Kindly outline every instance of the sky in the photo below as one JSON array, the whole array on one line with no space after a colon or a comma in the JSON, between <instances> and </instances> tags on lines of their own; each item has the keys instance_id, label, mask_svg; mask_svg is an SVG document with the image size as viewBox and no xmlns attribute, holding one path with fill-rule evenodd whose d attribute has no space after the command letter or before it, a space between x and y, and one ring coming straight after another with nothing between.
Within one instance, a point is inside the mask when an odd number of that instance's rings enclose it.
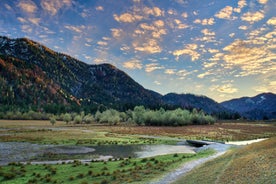
<instances>
[{"instance_id":1,"label":"sky","mask_svg":"<svg viewBox=\"0 0 276 184\"><path fill-rule=\"evenodd\" d=\"M25 37L39 42L52 49L72 56L89 64L109 63L124 71L136 81L146 88L165 94L172 92L179 93L189 93L208 96L219 102L244 96L254 96L263 92L276 92L276 0L270 0L77 0L0 0L0 35L15 38Z\"/></svg>"}]
</instances>

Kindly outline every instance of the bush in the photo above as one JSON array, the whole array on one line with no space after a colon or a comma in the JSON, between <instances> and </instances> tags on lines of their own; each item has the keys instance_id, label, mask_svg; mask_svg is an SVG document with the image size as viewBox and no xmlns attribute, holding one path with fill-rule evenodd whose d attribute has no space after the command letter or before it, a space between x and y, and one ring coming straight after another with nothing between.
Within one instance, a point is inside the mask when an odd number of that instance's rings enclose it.
<instances>
[{"instance_id":1,"label":"bush","mask_svg":"<svg viewBox=\"0 0 276 184\"><path fill-rule=\"evenodd\" d=\"M56 122L56 118L55 117L51 117L50 120L50 122L53 126Z\"/></svg>"},{"instance_id":2,"label":"bush","mask_svg":"<svg viewBox=\"0 0 276 184\"><path fill-rule=\"evenodd\" d=\"M76 115L78 116L75 116L74 121L75 124L79 124L82 123L82 117L80 115Z\"/></svg>"}]
</instances>

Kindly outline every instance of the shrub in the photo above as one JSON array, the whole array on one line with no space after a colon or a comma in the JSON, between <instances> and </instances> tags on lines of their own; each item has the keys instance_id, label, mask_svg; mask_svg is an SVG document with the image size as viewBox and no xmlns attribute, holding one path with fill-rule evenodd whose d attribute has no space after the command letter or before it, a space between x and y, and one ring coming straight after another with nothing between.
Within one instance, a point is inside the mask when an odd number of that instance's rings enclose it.
<instances>
[{"instance_id":1,"label":"shrub","mask_svg":"<svg viewBox=\"0 0 276 184\"><path fill-rule=\"evenodd\" d=\"M78 116L75 116L74 121L75 124L79 124L82 123L82 117L80 115L76 115Z\"/></svg>"}]
</instances>

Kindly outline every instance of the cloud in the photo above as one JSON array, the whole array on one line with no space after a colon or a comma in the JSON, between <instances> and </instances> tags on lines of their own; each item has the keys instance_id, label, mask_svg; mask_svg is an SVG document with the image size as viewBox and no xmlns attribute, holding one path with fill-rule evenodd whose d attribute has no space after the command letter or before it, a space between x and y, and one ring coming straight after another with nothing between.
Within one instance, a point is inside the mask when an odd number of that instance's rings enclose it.
<instances>
[{"instance_id":1,"label":"cloud","mask_svg":"<svg viewBox=\"0 0 276 184\"><path fill-rule=\"evenodd\" d=\"M72 4L71 0L42 0L41 3L40 2L42 8L47 12L53 16L57 14L60 9L66 7L70 7Z\"/></svg>"},{"instance_id":2,"label":"cloud","mask_svg":"<svg viewBox=\"0 0 276 184\"><path fill-rule=\"evenodd\" d=\"M82 33L84 28L86 27L84 25L80 26L66 25L67 26L63 26L67 29L73 31L77 33Z\"/></svg>"},{"instance_id":3,"label":"cloud","mask_svg":"<svg viewBox=\"0 0 276 184\"><path fill-rule=\"evenodd\" d=\"M133 48L137 51L145 52L150 54L159 53L162 51L161 45L160 47L157 41L158 40L152 39L150 39L146 41L141 43L142 42L136 41L135 40L132 44Z\"/></svg>"},{"instance_id":4,"label":"cloud","mask_svg":"<svg viewBox=\"0 0 276 184\"><path fill-rule=\"evenodd\" d=\"M161 85L161 82L157 81L154 81L154 84L159 85Z\"/></svg>"},{"instance_id":5,"label":"cloud","mask_svg":"<svg viewBox=\"0 0 276 184\"><path fill-rule=\"evenodd\" d=\"M234 85L231 84L225 84L221 85L213 85L208 89L212 91L217 91L217 92L230 94L238 92L238 89L232 86Z\"/></svg>"},{"instance_id":6,"label":"cloud","mask_svg":"<svg viewBox=\"0 0 276 184\"><path fill-rule=\"evenodd\" d=\"M175 73L175 69L166 69L164 73L170 75L176 74Z\"/></svg>"},{"instance_id":7,"label":"cloud","mask_svg":"<svg viewBox=\"0 0 276 184\"><path fill-rule=\"evenodd\" d=\"M276 53L270 50L269 45L270 47L270 44L256 45L253 44L257 41L253 40L242 41L244 40L238 40L238 39L222 49L226 52L224 54L220 54L218 60L223 60L228 64L224 67L231 68L238 67L242 70L238 76L245 76L257 74L264 74L270 71L276 70L275 69L275 65L273 70L273 60L276 60Z\"/></svg>"},{"instance_id":8,"label":"cloud","mask_svg":"<svg viewBox=\"0 0 276 184\"><path fill-rule=\"evenodd\" d=\"M151 15L157 17L165 15L164 14L164 12L158 7L148 8L150 7L145 7L143 10L143 12L147 15Z\"/></svg>"},{"instance_id":9,"label":"cloud","mask_svg":"<svg viewBox=\"0 0 276 184\"><path fill-rule=\"evenodd\" d=\"M237 27L242 30L247 30L249 28L247 26L244 25Z\"/></svg>"},{"instance_id":10,"label":"cloud","mask_svg":"<svg viewBox=\"0 0 276 184\"><path fill-rule=\"evenodd\" d=\"M125 14L118 15L114 14L113 16L116 21L119 22L128 23L132 23L136 21L142 20L144 18L141 16L133 15L129 13L123 13Z\"/></svg>"},{"instance_id":11,"label":"cloud","mask_svg":"<svg viewBox=\"0 0 276 184\"><path fill-rule=\"evenodd\" d=\"M96 9L98 11L104 11L104 10L103 6L97 6Z\"/></svg>"},{"instance_id":12,"label":"cloud","mask_svg":"<svg viewBox=\"0 0 276 184\"><path fill-rule=\"evenodd\" d=\"M197 77L202 79L203 78L206 76L213 74L209 71L207 71L198 75L197 76Z\"/></svg>"},{"instance_id":13,"label":"cloud","mask_svg":"<svg viewBox=\"0 0 276 184\"><path fill-rule=\"evenodd\" d=\"M200 32L207 36L215 36L215 32L212 32L208 29L204 29Z\"/></svg>"},{"instance_id":14,"label":"cloud","mask_svg":"<svg viewBox=\"0 0 276 184\"><path fill-rule=\"evenodd\" d=\"M267 0L259 0L257 1L261 4L265 4L269 1Z\"/></svg>"},{"instance_id":15,"label":"cloud","mask_svg":"<svg viewBox=\"0 0 276 184\"><path fill-rule=\"evenodd\" d=\"M238 3L238 8L234 8L233 11L239 13L241 12L242 8L243 8L247 5L246 0L239 0Z\"/></svg>"},{"instance_id":16,"label":"cloud","mask_svg":"<svg viewBox=\"0 0 276 184\"><path fill-rule=\"evenodd\" d=\"M24 11L24 12L31 13L35 13L37 10L38 9L36 5L33 1L29 0L22 0L22 2L21 0L17 6L21 8L20 9Z\"/></svg>"},{"instance_id":17,"label":"cloud","mask_svg":"<svg viewBox=\"0 0 276 184\"><path fill-rule=\"evenodd\" d=\"M103 41L98 41L97 44L101 46L107 46L109 44L107 42Z\"/></svg>"},{"instance_id":18,"label":"cloud","mask_svg":"<svg viewBox=\"0 0 276 184\"><path fill-rule=\"evenodd\" d=\"M29 18L28 20L32 23L36 25L38 25L41 19L39 18Z\"/></svg>"},{"instance_id":19,"label":"cloud","mask_svg":"<svg viewBox=\"0 0 276 184\"><path fill-rule=\"evenodd\" d=\"M142 65L140 61L135 59L133 60L131 60L123 63L123 67L129 69L142 69Z\"/></svg>"},{"instance_id":20,"label":"cloud","mask_svg":"<svg viewBox=\"0 0 276 184\"><path fill-rule=\"evenodd\" d=\"M117 39L122 36L123 31L124 30L120 29L113 28L112 30L111 28L111 33L113 37L113 38L117 38Z\"/></svg>"},{"instance_id":21,"label":"cloud","mask_svg":"<svg viewBox=\"0 0 276 184\"><path fill-rule=\"evenodd\" d=\"M270 18L267 22L267 24L272 25L274 25L275 27L276 23L276 17L274 17Z\"/></svg>"},{"instance_id":22,"label":"cloud","mask_svg":"<svg viewBox=\"0 0 276 184\"><path fill-rule=\"evenodd\" d=\"M12 7L10 5L6 4L4 5L7 10L11 11L12 9Z\"/></svg>"},{"instance_id":23,"label":"cloud","mask_svg":"<svg viewBox=\"0 0 276 184\"><path fill-rule=\"evenodd\" d=\"M189 27L187 24L182 23L179 19L175 19L174 22L175 22L177 26L175 26L179 29L185 29Z\"/></svg>"},{"instance_id":24,"label":"cloud","mask_svg":"<svg viewBox=\"0 0 276 184\"><path fill-rule=\"evenodd\" d=\"M263 19L264 17L264 13L259 11L253 13L252 12L248 12L242 15L241 19L244 21L246 21L250 23L250 24L254 24L252 23L257 22Z\"/></svg>"},{"instance_id":25,"label":"cloud","mask_svg":"<svg viewBox=\"0 0 276 184\"><path fill-rule=\"evenodd\" d=\"M145 71L149 73L155 71L155 70L164 69L164 67L163 66L159 66L159 64L155 63L151 63L153 64L147 64L145 68Z\"/></svg>"},{"instance_id":26,"label":"cloud","mask_svg":"<svg viewBox=\"0 0 276 184\"><path fill-rule=\"evenodd\" d=\"M187 12L183 12L181 15L184 19L188 18L188 13Z\"/></svg>"},{"instance_id":27,"label":"cloud","mask_svg":"<svg viewBox=\"0 0 276 184\"><path fill-rule=\"evenodd\" d=\"M200 55L196 50L198 47L196 44L189 44L187 45L186 45L184 49L180 50L175 50L173 53L174 56L176 56L176 60L180 59L179 58L179 56L184 55L189 55L191 57L192 61L194 61L198 59L199 59Z\"/></svg>"},{"instance_id":28,"label":"cloud","mask_svg":"<svg viewBox=\"0 0 276 184\"><path fill-rule=\"evenodd\" d=\"M253 90L254 90L259 93L270 92L276 91L276 81L270 81L268 82L267 83L267 84L254 87L253 86Z\"/></svg>"},{"instance_id":29,"label":"cloud","mask_svg":"<svg viewBox=\"0 0 276 184\"><path fill-rule=\"evenodd\" d=\"M234 9L230 6L226 6L226 7L222 9L216 14L215 13L215 17L222 19L228 19L230 20L234 18L231 17L233 10Z\"/></svg>"},{"instance_id":30,"label":"cloud","mask_svg":"<svg viewBox=\"0 0 276 184\"><path fill-rule=\"evenodd\" d=\"M210 18L208 19L201 19L203 20L199 19L197 19L193 22L196 24L207 25L213 25L215 23L214 18Z\"/></svg>"}]
</instances>

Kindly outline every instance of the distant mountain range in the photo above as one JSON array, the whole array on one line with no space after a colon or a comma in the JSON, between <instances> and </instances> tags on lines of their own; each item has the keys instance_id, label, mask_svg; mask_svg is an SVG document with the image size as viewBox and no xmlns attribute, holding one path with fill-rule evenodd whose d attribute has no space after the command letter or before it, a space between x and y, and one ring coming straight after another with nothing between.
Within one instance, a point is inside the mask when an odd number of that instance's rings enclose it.
<instances>
[{"instance_id":1,"label":"distant mountain range","mask_svg":"<svg viewBox=\"0 0 276 184\"><path fill-rule=\"evenodd\" d=\"M250 119L276 119L276 94L270 93L265 93L252 97L244 97L227 101L221 103L221 105L228 109L238 112L244 117Z\"/></svg>"},{"instance_id":2,"label":"distant mountain range","mask_svg":"<svg viewBox=\"0 0 276 184\"><path fill-rule=\"evenodd\" d=\"M257 119L264 118L276 118L275 113L275 94L261 94L259 98L254 99L246 98L231 100L220 104L205 96L199 96L191 94L178 94L170 93L163 96L156 92L146 89L135 81L124 72L109 64L89 65L64 54L56 52L38 43L26 38L12 39L0 36L0 104L7 106L15 106L26 107L33 106L42 109L53 104L60 106L64 106L63 110L70 106L79 107L84 107L95 110L100 107L109 108L115 108L121 110L132 108L137 105L143 105L150 108L157 108L161 107L172 108L180 107L190 109L194 108L201 109L210 114L226 114L233 116L235 112L241 113L244 117ZM251 103L249 108L248 103Z\"/></svg>"}]
</instances>

